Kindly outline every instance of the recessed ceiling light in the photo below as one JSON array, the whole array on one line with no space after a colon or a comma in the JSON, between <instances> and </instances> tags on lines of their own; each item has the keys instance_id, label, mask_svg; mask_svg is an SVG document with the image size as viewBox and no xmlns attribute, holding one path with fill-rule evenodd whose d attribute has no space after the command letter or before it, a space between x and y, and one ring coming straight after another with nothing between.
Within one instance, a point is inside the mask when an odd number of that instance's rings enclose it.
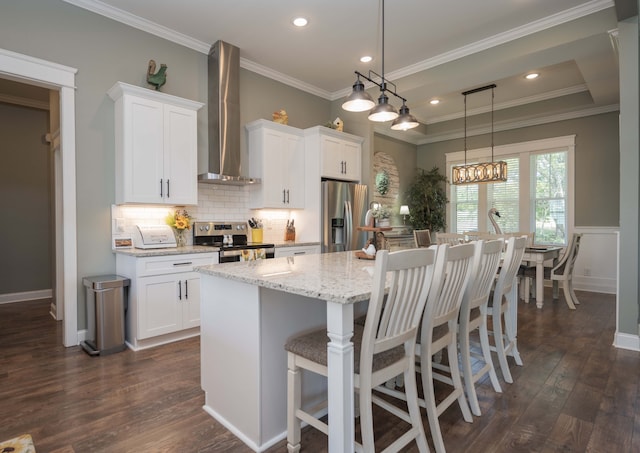
<instances>
[{"instance_id":1,"label":"recessed ceiling light","mask_svg":"<svg viewBox=\"0 0 640 453\"><path fill-rule=\"evenodd\" d=\"M366 63L371 62L373 58L370 56L364 56L360 58L360 60L362 63Z\"/></svg>"},{"instance_id":2,"label":"recessed ceiling light","mask_svg":"<svg viewBox=\"0 0 640 453\"><path fill-rule=\"evenodd\" d=\"M292 23L296 26L299 27L303 27L307 25L308 24L308 20L306 18L302 17L298 17L298 18L293 19Z\"/></svg>"},{"instance_id":3,"label":"recessed ceiling light","mask_svg":"<svg viewBox=\"0 0 640 453\"><path fill-rule=\"evenodd\" d=\"M432 99L430 102L430 104L435 105L439 104L440 102L440 100L438 99Z\"/></svg>"},{"instance_id":4,"label":"recessed ceiling light","mask_svg":"<svg viewBox=\"0 0 640 453\"><path fill-rule=\"evenodd\" d=\"M526 79L532 80L538 77L540 75L537 73L530 73L525 76Z\"/></svg>"}]
</instances>

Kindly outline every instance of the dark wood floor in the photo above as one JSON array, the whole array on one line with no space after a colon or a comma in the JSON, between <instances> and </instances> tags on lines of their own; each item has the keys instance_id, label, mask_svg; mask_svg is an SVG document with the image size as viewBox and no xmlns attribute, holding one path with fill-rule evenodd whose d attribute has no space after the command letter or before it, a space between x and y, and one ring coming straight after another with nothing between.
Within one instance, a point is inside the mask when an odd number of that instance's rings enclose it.
<instances>
[{"instance_id":1,"label":"dark wood floor","mask_svg":"<svg viewBox=\"0 0 640 453\"><path fill-rule=\"evenodd\" d=\"M33 436L38 453L133 452L251 452L244 445L203 411L204 396L199 384L199 339L192 339L140 352L127 351L104 357L89 357L79 347L67 348L61 347L61 326L48 315L49 300L0 305L0 441L28 432ZM543 310L521 303L519 310L519 346L525 367L512 366L514 384L503 384L503 394L495 394L486 379L480 386L479 393L483 414L471 424L463 422L458 407L453 406L442 415L441 423L445 444L449 452L640 452L640 401L639 397L640 353L616 349L611 346L615 328L615 298L611 295L577 292L582 303L576 311L569 311L563 300L547 303ZM326 437L312 430L303 432L303 452L326 452ZM397 426L396 420L376 419L376 432L383 444ZM270 449L269 453L286 451L284 441Z\"/></svg>"}]
</instances>

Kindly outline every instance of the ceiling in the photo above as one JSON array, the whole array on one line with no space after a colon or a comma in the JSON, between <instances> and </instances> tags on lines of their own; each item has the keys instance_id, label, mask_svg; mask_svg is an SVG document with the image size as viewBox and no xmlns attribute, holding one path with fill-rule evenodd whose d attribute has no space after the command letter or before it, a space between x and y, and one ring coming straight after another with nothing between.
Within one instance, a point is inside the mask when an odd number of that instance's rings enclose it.
<instances>
[{"instance_id":1,"label":"ceiling","mask_svg":"<svg viewBox=\"0 0 640 453\"><path fill-rule=\"evenodd\" d=\"M463 130L463 91L495 82L495 131L615 110L619 105L618 67L615 32L617 25L616 6L612 0L395 0L386 2L384 14L384 77L396 84L398 94L406 98L411 111L423 125L408 132L390 132L388 123L376 126L376 131L420 144L460 137ZM154 0L151 8L149 0L65 0L65 1L207 53L212 43L222 40L241 48L241 66L330 100L341 99L350 93L356 71L382 73L381 2L369 0L279 0L275 2L260 0L180 0ZM468 96L468 134L486 132L490 121L490 91ZM301 30L293 26L290 21L297 16L308 17L309 25ZM541 74L535 81L527 81L522 77L533 70ZM359 58L367 54L375 57L371 63L360 63ZM374 86L368 90L376 99L380 90ZM439 98L441 103L434 107L428 101ZM390 102L400 107L392 95ZM470 119L478 114L476 123Z\"/></svg>"}]
</instances>

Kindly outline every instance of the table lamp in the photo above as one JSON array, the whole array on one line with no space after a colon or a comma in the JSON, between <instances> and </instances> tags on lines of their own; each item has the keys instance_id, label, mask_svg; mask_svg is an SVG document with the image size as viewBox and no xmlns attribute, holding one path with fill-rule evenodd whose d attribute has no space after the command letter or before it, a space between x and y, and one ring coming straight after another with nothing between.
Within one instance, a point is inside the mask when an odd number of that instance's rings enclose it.
<instances>
[{"instance_id":1,"label":"table lamp","mask_svg":"<svg viewBox=\"0 0 640 453\"><path fill-rule=\"evenodd\" d=\"M403 225L406 225L406 216L410 214L410 213L408 205L401 205L399 213L401 215L403 215Z\"/></svg>"}]
</instances>

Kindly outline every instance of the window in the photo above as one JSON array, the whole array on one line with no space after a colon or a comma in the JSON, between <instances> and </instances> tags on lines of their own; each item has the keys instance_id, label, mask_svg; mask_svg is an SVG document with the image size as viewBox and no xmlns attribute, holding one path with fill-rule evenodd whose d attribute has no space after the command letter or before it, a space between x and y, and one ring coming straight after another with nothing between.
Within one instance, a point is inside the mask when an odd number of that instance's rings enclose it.
<instances>
[{"instance_id":1,"label":"window","mask_svg":"<svg viewBox=\"0 0 640 453\"><path fill-rule=\"evenodd\" d=\"M531 207L533 211L531 217L535 219L535 236L538 243L566 245L566 231L567 221L566 217L567 175L567 151L557 151L552 153L536 154L531 156L531 166L533 170L532 199Z\"/></svg>"},{"instance_id":2,"label":"window","mask_svg":"<svg viewBox=\"0 0 640 453\"><path fill-rule=\"evenodd\" d=\"M494 159L507 161L508 170L508 180L502 183L450 186L448 213L448 230L460 233L467 231L493 231L488 214L489 209L495 207L500 213L501 217L496 220L502 232L530 231L535 232L535 244L566 245L568 234L573 228L573 159L575 136L570 136L494 147ZM467 151L467 163L479 162L491 159L491 148ZM464 163L464 152L447 153L447 170L450 175L452 166Z\"/></svg>"}]
</instances>

